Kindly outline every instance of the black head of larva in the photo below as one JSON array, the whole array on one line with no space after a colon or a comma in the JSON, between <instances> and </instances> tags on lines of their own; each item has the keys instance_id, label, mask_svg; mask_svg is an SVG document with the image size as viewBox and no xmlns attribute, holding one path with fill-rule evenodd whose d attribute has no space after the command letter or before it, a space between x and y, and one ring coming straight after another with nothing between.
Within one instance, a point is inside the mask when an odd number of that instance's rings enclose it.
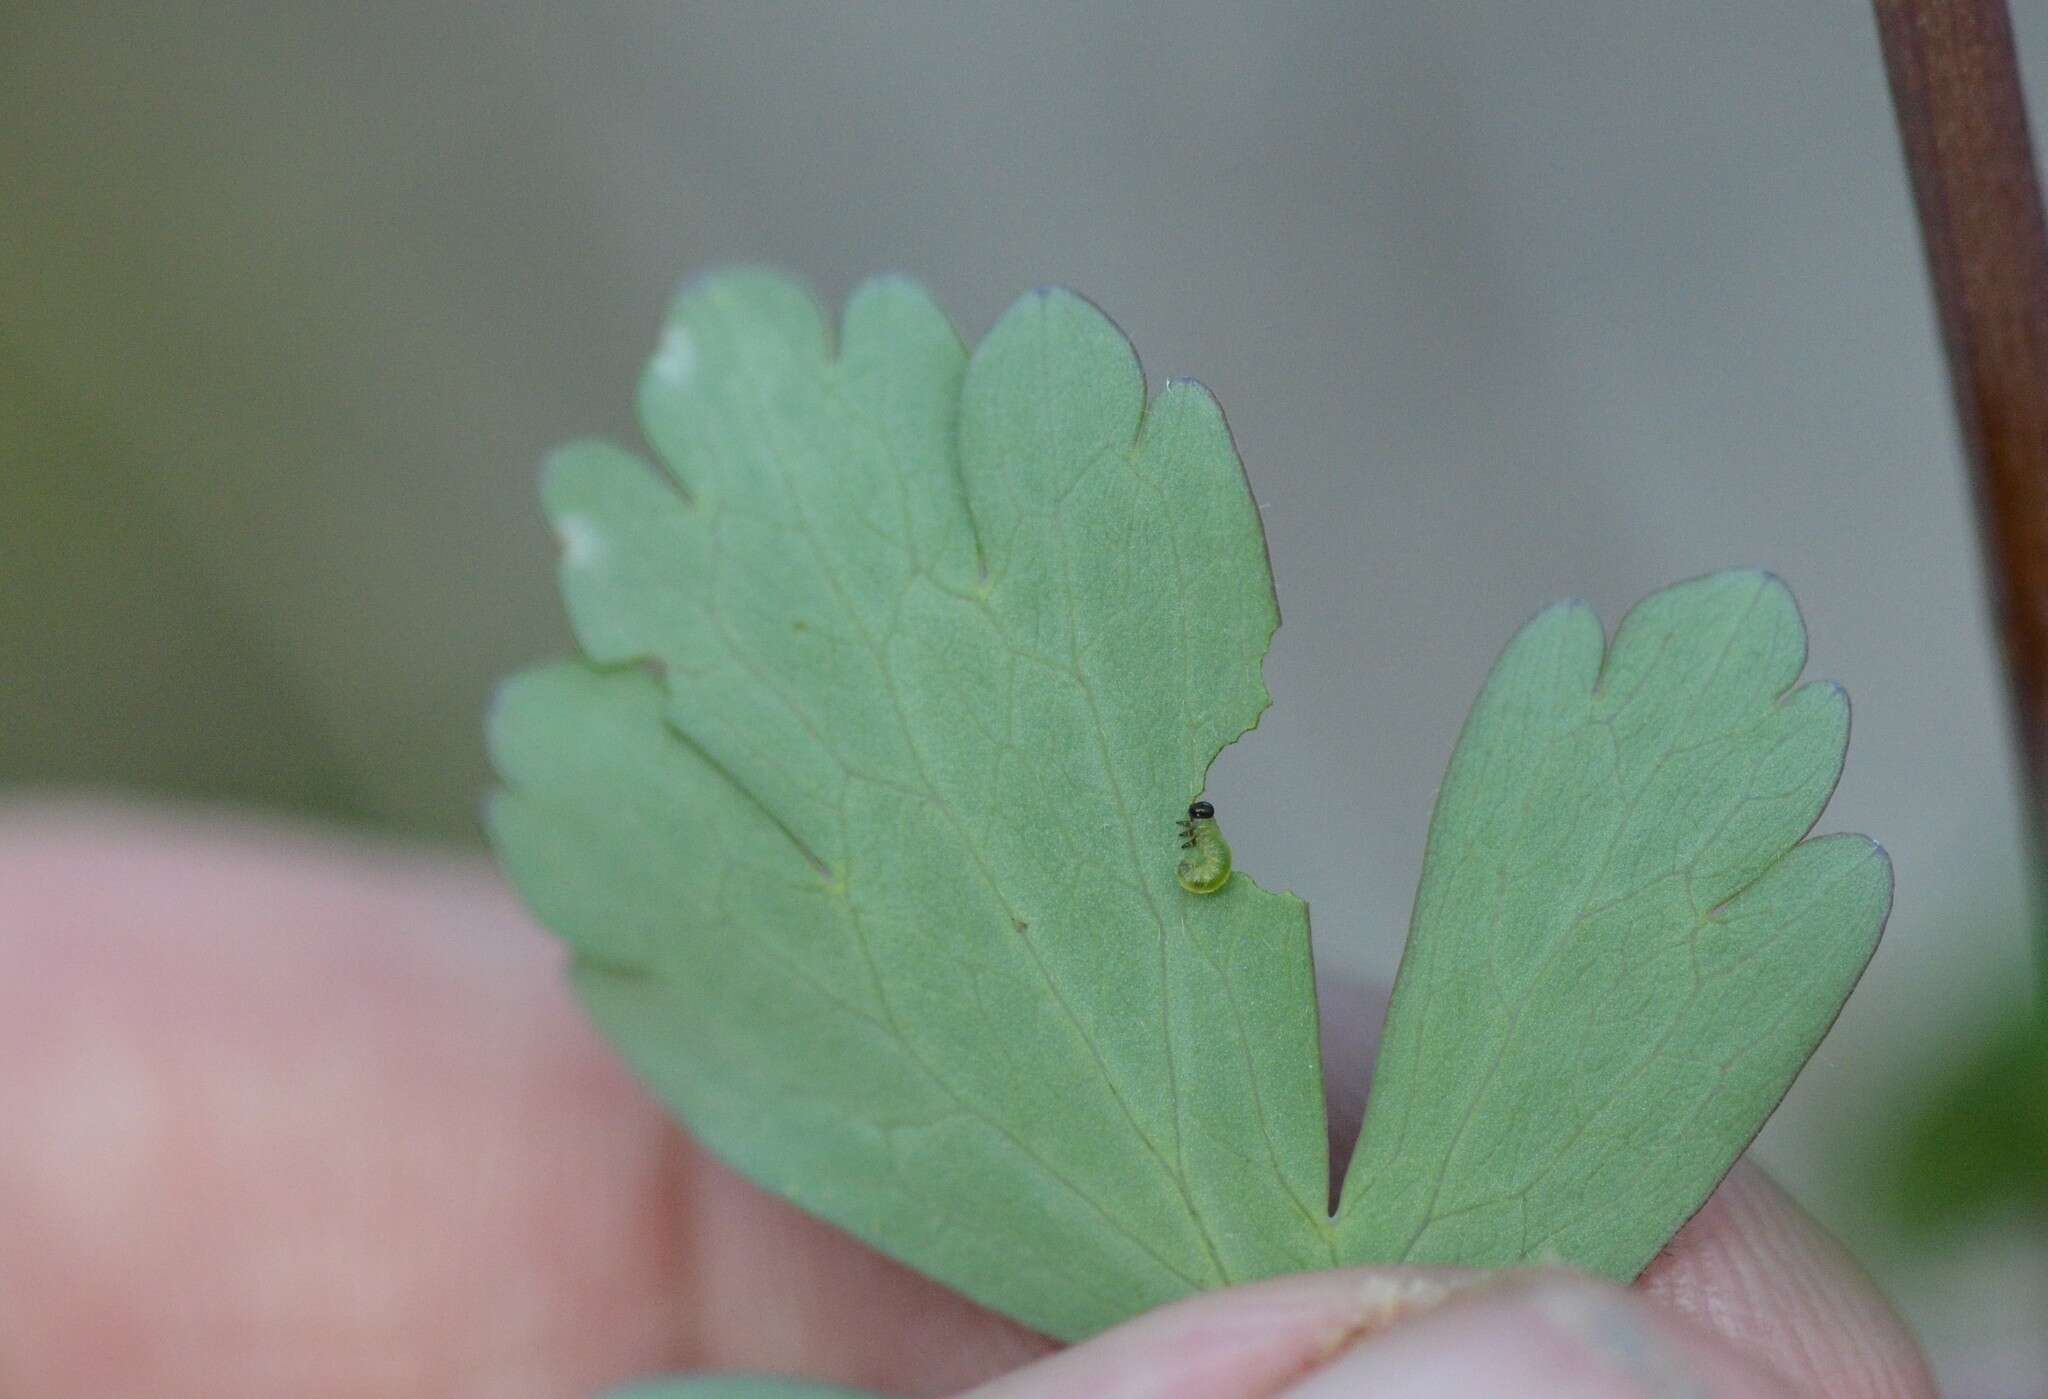
<instances>
[{"instance_id":1,"label":"black head of larva","mask_svg":"<svg viewBox=\"0 0 2048 1399\"><path fill-rule=\"evenodd\" d=\"M1201 800L1192 803L1188 809L1188 818L1192 821L1204 821L1214 819L1215 809L1209 801Z\"/></svg>"}]
</instances>

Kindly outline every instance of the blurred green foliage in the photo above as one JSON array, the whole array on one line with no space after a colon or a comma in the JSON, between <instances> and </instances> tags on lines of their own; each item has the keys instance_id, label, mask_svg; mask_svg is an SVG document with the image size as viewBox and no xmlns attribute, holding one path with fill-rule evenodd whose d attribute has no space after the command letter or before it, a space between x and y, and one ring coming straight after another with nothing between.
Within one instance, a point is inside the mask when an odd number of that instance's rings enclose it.
<instances>
[{"instance_id":1,"label":"blurred green foliage","mask_svg":"<svg viewBox=\"0 0 2048 1399\"><path fill-rule=\"evenodd\" d=\"M368 817L362 794L326 743L293 675L231 597L218 588L197 552L213 544L169 527L143 473L106 465L107 453L89 420L23 412L20 377L0 378L0 441L7 455L0 473L0 635L7 661L0 679L0 780L12 784L134 788L212 800L297 809L350 820Z\"/></svg>"},{"instance_id":2,"label":"blurred green foliage","mask_svg":"<svg viewBox=\"0 0 2048 1399\"><path fill-rule=\"evenodd\" d=\"M1904 1221L1924 1231L1964 1227L2013 1206L2048 1213L2048 1024L2035 1014L2011 1019L1980 1040L1912 1109L1902 1160L1899 1198Z\"/></svg>"}]
</instances>

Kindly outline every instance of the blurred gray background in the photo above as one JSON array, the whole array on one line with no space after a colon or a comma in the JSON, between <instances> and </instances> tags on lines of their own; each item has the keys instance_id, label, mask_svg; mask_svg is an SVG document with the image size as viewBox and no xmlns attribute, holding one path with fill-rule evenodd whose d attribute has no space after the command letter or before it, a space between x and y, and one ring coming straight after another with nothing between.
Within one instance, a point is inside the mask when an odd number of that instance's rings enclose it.
<instances>
[{"instance_id":1,"label":"blurred gray background","mask_svg":"<svg viewBox=\"0 0 2048 1399\"><path fill-rule=\"evenodd\" d=\"M1609 619L1661 583L1734 563L1770 566L1791 581L1813 632L1811 673L1845 681L1856 703L1850 767L1822 828L1872 832L1897 862L1897 911L1869 977L1758 1148L1763 1160L1867 1256L1921 1324L1958 1390L1973 1382L1978 1340L2048 1313L2048 1288L2002 1232L1909 1251L1892 1237L1868 1176L1892 1149L1902 1103L2030 982L2014 775L1970 516L1871 16L1861 0L1413 5L504 5L14 7L0 10L0 771L10 786L87 785L271 807L461 846L477 843L481 710L495 677L568 646L532 487L541 455L571 435L630 433L629 392L676 279L733 259L782 264L836 303L865 273L902 269L928 283L971 341L1020 290L1054 280L1092 295L1132 334L1152 376L1196 375L1223 399L1264 511L1286 621L1267 667L1276 707L1218 766L1212 786L1243 867L1311 899L1324 962L1390 974L1405 926L1431 797L1467 703L1511 630L1554 597L1583 594ZM2048 4L2016 5L2037 111L2048 109Z\"/></svg>"}]
</instances>

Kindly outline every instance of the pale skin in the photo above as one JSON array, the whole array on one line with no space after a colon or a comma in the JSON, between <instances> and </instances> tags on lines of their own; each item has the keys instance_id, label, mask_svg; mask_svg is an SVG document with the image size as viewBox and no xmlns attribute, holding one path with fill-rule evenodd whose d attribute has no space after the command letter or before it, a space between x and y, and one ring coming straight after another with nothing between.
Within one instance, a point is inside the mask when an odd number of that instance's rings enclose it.
<instances>
[{"instance_id":1,"label":"pale skin","mask_svg":"<svg viewBox=\"0 0 2048 1399\"><path fill-rule=\"evenodd\" d=\"M581 1017L561 978L561 957L482 859L401 852L246 819L23 802L0 810L0 1395L233 1399L569 1399L648 1372L701 1367L780 1369L901 1394L1189 1399L1359 1395L1785 1396L1914 1399L1935 1394L1913 1339L1849 1257L1759 1171L1743 1165L1633 1290L1554 1273L1479 1280L1440 1271L1358 1270L1279 1280L1184 1302L1063 1352L750 1187L695 1148L633 1081Z\"/></svg>"}]
</instances>

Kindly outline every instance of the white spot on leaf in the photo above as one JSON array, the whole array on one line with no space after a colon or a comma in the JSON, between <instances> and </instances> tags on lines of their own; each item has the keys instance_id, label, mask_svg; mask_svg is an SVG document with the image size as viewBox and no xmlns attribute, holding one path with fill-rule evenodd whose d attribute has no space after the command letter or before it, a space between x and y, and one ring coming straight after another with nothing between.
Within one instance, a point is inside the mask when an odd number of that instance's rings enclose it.
<instances>
[{"instance_id":1,"label":"white spot on leaf","mask_svg":"<svg viewBox=\"0 0 2048 1399\"><path fill-rule=\"evenodd\" d=\"M561 545L564 564L573 568L589 568L604 556L607 546L596 526L589 518L581 515L569 515L561 517L556 525L556 532Z\"/></svg>"},{"instance_id":2,"label":"white spot on leaf","mask_svg":"<svg viewBox=\"0 0 2048 1399\"><path fill-rule=\"evenodd\" d=\"M697 354L694 339L685 326L671 326L664 334L650 368L657 379L676 388L685 386L693 376L697 365Z\"/></svg>"}]
</instances>

